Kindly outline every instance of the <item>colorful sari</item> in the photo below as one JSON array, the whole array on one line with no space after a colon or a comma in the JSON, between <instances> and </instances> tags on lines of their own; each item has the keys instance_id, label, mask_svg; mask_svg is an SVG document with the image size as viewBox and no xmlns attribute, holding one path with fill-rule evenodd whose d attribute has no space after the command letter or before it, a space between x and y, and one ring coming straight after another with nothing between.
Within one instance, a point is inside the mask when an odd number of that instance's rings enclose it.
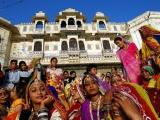
<instances>
[{"instance_id":1,"label":"colorful sari","mask_svg":"<svg viewBox=\"0 0 160 120\"><path fill-rule=\"evenodd\" d=\"M88 99L85 100L81 106L81 120L93 120L94 117L94 120L103 119L108 119L109 117L109 116L106 110L103 109L103 106L101 106L101 97L103 98L104 95L111 89L110 86L100 79L96 76L90 74L86 76L86 78L89 77L93 79L95 81L96 81L99 88L99 91L101 95L100 96L100 100L99 98L98 104L99 108L92 110L91 109L91 101ZM82 80L82 84L84 84L84 82L83 82L85 78Z\"/></svg>"},{"instance_id":2,"label":"colorful sari","mask_svg":"<svg viewBox=\"0 0 160 120\"><path fill-rule=\"evenodd\" d=\"M140 86L136 84L132 83L125 83L127 84L123 84L116 87L116 90L129 98L136 104L140 111L141 116L142 115L144 120L158 120L158 117L153 107L146 91Z\"/></svg>"},{"instance_id":3,"label":"colorful sari","mask_svg":"<svg viewBox=\"0 0 160 120\"><path fill-rule=\"evenodd\" d=\"M140 84L138 83L142 82L140 80L141 69L140 71L140 60L138 58L138 50L135 44L133 43L128 43L128 45L127 49L119 49L117 52L117 54L119 58L122 63L127 74L127 76L131 82L136 83Z\"/></svg>"},{"instance_id":4,"label":"colorful sari","mask_svg":"<svg viewBox=\"0 0 160 120\"><path fill-rule=\"evenodd\" d=\"M48 113L49 117L48 119L56 118L58 120L60 119L65 120L67 115L67 112L65 108L61 103L60 101L55 98L51 91L49 91L47 87L44 83L43 81L39 80L38 81L35 77L34 79L30 81L26 89L26 103L29 109L33 109L32 106L31 101L30 103L29 92L29 88L33 82L38 82L44 85L46 89L46 91L48 95L52 95L54 99L54 103L49 106L49 111ZM33 114L33 118L35 115L37 118L37 113ZM32 119L32 115L31 113L31 117Z\"/></svg>"},{"instance_id":5,"label":"colorful sari","mask_svg":"<svg viewBox=\"0 0 160 120\"><path fill-rule=\"evenodd\" d=\"M19 116L20 113L16 111L15 112L15 107L19 105L22 105L24 108L25 104L23 99L18 99L14 101L13 102L8 113L7 120L18 120Z\"/></svg>"},{"instance_id":6,"label":"colorful sari","mask_svg":"<svg viewBox=\"0 0 160 120\"><path fill-rule=\"evenodd\" d=\"M160 31L158 30L157 30L150 25L144 25L146 26L142 26L139 30L143 41L142 42L142 60L144 61L148 60L151 56L152 52L153 53L152 51L156 52L158 47L159 46L160 46L158 39L157 40L156 36L160 36Z\"/></svg>"}]
</instances>

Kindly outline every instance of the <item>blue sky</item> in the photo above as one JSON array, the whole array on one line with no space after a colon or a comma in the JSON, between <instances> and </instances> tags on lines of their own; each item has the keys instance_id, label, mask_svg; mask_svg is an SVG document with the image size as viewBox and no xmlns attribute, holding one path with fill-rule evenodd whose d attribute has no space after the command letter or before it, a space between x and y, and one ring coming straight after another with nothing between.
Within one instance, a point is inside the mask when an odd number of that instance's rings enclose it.
<instances>
[{"instance_id":1,"label":"blue sky","mask_svg":"<svg viewBox=\"0 0 160 120\"><path fill-rule=\"evenodd\" d=\"M0 16L5 18L12 22L14 24L22 23L27 22L31 22L31 18L35 15L35 13L41 10L44 11L49 18L49 21L52 22L54 21L59 12L67 8L74 8L77 10L82 12L87 18L87 22L91 22L94 16L97 11L103 12L105 15L109 17L109 21L114 22L126 22L145 12L146 11L160 11L160 0L0 0Z\"/></svg>"}]
</instances>

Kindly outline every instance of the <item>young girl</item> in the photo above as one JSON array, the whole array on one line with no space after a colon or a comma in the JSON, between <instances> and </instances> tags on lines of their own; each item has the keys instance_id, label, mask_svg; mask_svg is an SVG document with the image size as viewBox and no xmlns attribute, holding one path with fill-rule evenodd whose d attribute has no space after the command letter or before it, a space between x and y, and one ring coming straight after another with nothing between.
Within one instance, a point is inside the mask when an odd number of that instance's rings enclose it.
<instances>
[{"instance_id":1,"label":"young girl","mask_svg":"<svg viewBox=\"0 0 160 120\"><path fill-rule=\"evenodd\" d=\"M42 80L38 80L37 78L33 78L35 79L31 80L27 86L26 91L26 102L28 109L28 111L26 112L22 111L20 116L20 120L22 119L23 120L47 120L51 119L52 120L56 120L67 119L66 114L65 108L51 95L46 86Z\"/></svg>"},{"instance_id":2,"label":"young girl","mask_svg":"<svg viewBox=\"0 0 160 120\"><path fill-rule=\"evenodd\" d=\"M12 102L11 106L9 110L7 119L9 120L15 116L19 115L19 114L25 106L24 97L25 90L25 86L21 83L22 84L15 84L15 85L11 91L10 93L10 97L12 101Z\"/></svg>"}]
</instances>

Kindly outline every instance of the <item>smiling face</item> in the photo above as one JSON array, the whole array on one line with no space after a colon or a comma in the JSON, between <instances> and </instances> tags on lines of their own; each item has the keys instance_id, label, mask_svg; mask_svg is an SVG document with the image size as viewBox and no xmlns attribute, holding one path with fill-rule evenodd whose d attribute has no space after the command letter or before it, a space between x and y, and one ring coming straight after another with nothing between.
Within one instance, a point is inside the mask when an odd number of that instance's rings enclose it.
<instances>
[{"instance_id":1,"label":"smiling face","mask_svg":"<svg viewBox=\"0 0 160 120\"><path fill-rule=\"evenodd\" d=\"M87 76L84 80L84 88L87 95L88 96L90 96L91 97L96 95L99 94L99 89L98 84L95 80L94 81L92 77L91 79L91 77L87 75Z\"/></svg>"},{"instance_id":2,"label":"smiling face","mask_svg":"<svg viewBox=\"0 0 160 120\"><path fill-rule=\"evenodd\" d=\"M34 82L30 85L29 90L29 97L33 105L34 104L40 104L42 100L44 100L46 96L47 92L46 91L45 86L43 82L37 82L39 81L35 82Z\"/></svg>"},{"instance_id":3,"label":"smiling face","mask_svg":"<svg viewBox=\"0 0 160 120\"><path fill-rule=\"evenodd\" d=\"M119 48L124 48L125 43L123 42L125 41L118 39L120 40L116 40L115 43Z\"/></svg>"}]
</instances>

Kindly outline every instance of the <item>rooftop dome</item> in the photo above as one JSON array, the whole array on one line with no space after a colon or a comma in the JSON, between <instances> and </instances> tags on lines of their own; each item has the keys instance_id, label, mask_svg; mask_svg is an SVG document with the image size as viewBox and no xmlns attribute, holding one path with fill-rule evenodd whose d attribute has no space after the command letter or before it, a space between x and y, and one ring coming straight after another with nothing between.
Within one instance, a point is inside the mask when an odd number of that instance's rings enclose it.
<instances>
[{"instance_id":1,"label":"rooftop dome","mask_svg":"<svg viewBox=\"0 0 160 120\"><path fill-rule=\"evenodd\" d=\"M70 8L65 9L63 12L79 12L75 10L76 9Z\"/></svg>"},{"instance_id":2,"label":"rooftop dome","mask_svg":"<svg viewBox=\"0 0 160 120\"><path fill-rule=\"evenodd\" d=\"M104 13L100 12L96 12L96 16L103 17L105 17Z\"/></svg>"}]
</instances>

